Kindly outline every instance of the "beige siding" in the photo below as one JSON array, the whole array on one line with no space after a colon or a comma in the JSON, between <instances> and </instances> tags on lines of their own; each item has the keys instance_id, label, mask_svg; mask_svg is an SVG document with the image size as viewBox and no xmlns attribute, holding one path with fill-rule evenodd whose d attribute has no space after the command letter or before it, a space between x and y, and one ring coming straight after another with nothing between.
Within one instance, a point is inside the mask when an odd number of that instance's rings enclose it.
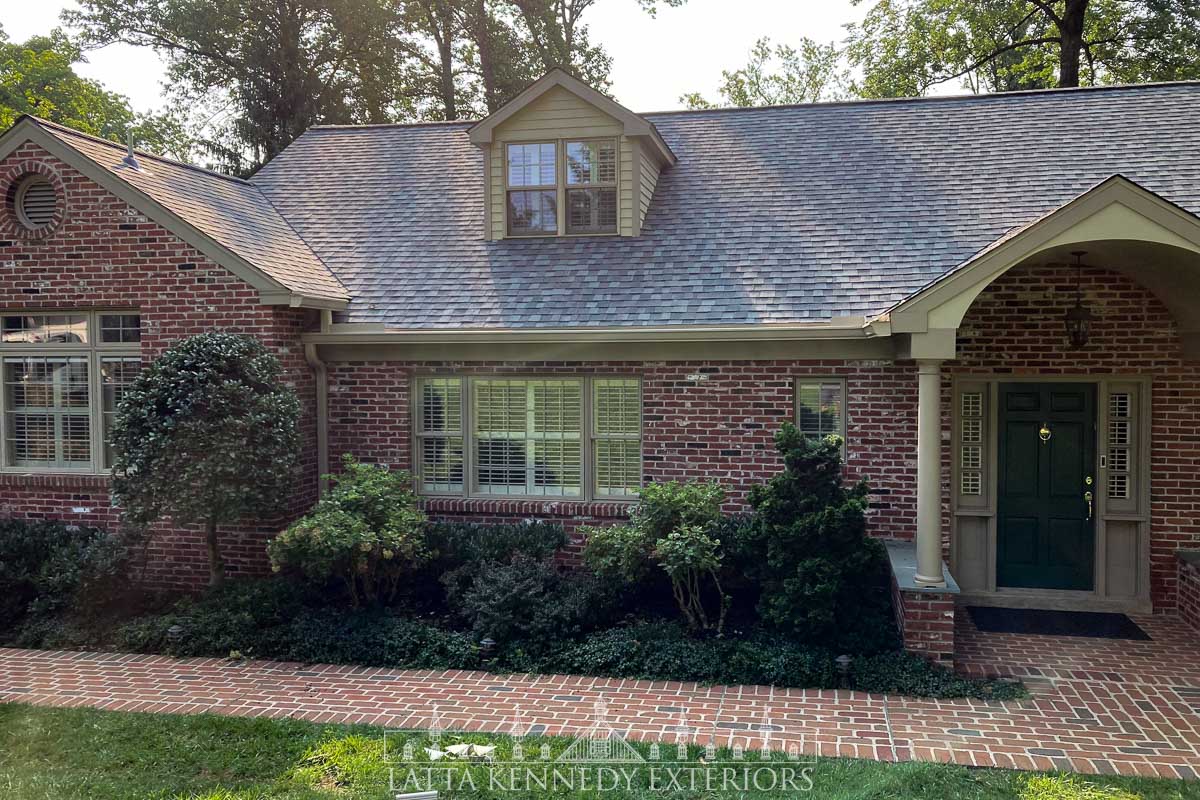
<instances>
[{"instance_id":1,"label":"beige siding","mask_svg":"<svg viewBox=\"0 0 1200 800\"><path fill-rule=\"evenodd\" d=\"M639 148L640 166L639 218L638 225L639 231L644 222L650 206L660 172L657 160L650 156L645 146Z\"/></svg>"},{"instance_id":2,"label":"beige siding","mask_svg":"<svg viewBox=\"0 0 1200 800\"><path fill-rule=\"evenodd\" d=\"M490 219L492 238L503 238L505 234L505 144L509 142L552 141L571 138L619 137L620 146L619 209L619 230L624 236L633 234L633 158L630 141L622 135L624 126L615 119L561 87L555 86L495 129L491 155Z\"/></svg>"}]
</instances>

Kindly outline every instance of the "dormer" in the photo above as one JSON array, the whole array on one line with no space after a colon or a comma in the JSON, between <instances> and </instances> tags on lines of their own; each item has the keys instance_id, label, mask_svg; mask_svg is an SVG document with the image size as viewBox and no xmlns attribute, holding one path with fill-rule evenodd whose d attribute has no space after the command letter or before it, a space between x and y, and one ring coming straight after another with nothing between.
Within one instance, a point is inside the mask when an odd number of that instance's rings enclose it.
<instances>
[{"instance_id":1,"label":"dormer","mask_svg":"<svg viewBox=\"0 0 1200 800\"><path fill-rule=\"evenodd\" d=\"M484 152L485 239L561 236L639 236L660 172L676 161L674 155L651 123L560 69L555 69L528 87L520 95L470 129L470 140Z\"/></svg>"}]
</instances>

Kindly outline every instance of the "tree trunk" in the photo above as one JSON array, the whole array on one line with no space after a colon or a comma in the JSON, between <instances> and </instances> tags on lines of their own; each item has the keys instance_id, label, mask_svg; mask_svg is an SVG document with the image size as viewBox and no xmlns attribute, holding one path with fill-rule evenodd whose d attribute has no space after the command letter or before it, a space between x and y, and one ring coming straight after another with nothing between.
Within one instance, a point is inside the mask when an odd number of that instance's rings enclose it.
<instances>
[{"instance_id":1,"label":"tree trunk","mask_svg":"<svg viewBox=\"0 0 1200 800\"><path fill-rule=\"evenodd\" d=\"M215 588L223 585L225 578L225 567L219 547L217 532L217 523L215 518L210 518L206 524L206 540L210 570L210 586Z\"/></svg>"},{"instance_id":2,"label":"tree trunk","mask_svg":"<svg viewBox=\"0 0 1200 800\"><path fill-rule=\"evenodd\" d=\"M1059 88L1078 87L1080 83L1080 68L1084 39L1084 26L1089 0L1066 0L1065 7L1059 24L1060 42L1060 63Z\"/></svg>"}]
</instances>

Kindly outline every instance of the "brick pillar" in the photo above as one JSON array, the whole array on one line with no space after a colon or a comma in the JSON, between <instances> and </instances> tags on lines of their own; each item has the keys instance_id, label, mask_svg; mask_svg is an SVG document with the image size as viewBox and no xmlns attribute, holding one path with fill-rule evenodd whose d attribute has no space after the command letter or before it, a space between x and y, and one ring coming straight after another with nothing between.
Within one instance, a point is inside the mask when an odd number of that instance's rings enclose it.
<instances>
[{"instance_id":1,"label":"brick pillar","mask_svg":"<svg viewBox=\"0 0 1200 800\"><path fill-rule=\"evenodd\" d=\"M886 541L892 573L892 595L897 624L905 650L922 656L935 663L952 669L954 665L954 645L956 600L959 590L952 576L943 568L943 586L935 587L921 585L917 578L917 545L911 542Z\"/></svg>"},{"instance_id":2,"label":"brick pillar","mask_svg":"<svg viewBox=\"0 0 1200 800\"><path fill-rule=\"evenodd\" d=\"M1194 629L1200 632L1200 551L1179 552L1178 607L1181 618Z\"/></svg>"}]
</instances>

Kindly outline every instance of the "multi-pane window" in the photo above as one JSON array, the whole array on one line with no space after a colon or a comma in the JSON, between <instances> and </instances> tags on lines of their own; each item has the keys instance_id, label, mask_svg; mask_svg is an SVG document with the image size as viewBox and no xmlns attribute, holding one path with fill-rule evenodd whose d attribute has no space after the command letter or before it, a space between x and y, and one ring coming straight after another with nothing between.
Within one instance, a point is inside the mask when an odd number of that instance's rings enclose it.
<instances>
[{"instance_id":1,"label":"multi-pane window","mask_svg":"<svg viewBox=\"0 0 1200 800\"><path fill-rule=\"evenodd\" d=\"M640 486L640 385L635 378L456 378L430 377L417 380L417 455L418 485L422 492L476 496L587 497L628 497Z\"/></svg>"},{"instance_id":2,"label":"multi-pane window","mask_svg":"<svg viewBox=\"0 0 1200 800\"><path fill-rule=\"evenodd\" d=\"M615 140L570 142L566 143L566 189L567 233L614 233L617 229L617 155Z\"/></svg>"},{"instance_id":3,"label":"multi-pane window","mask_svg":"<svg viewBox=\"0 0 1200 800\"><path fill-rule=\"evenodd\" d=\"M136 313L0 314L0 468L97 471L112 465L112 453L106 442L122 395L139 370L140 319Z\"/></svg>"},{"instance_id":4,"label":"multi-pane window","mask_svg":"<svg viewBox=\"0 0 1200 800\"><path fill-rule=\"evenodd\" d=\"M602 234L618 232L618 148L616 139L507 144L505 169L508 234L514 236L555 235L562 230L569 234Z\"/></svg>"},{"instance_id":5,"label":"multi-pane window","mask_svg":"<svg viewBox=\"0 0 1200 800\"><path fill-rule=\"evenodd\" d=\"M510 235L543 235L557 233L557 144L552 143L512 144L507 146L507 177L508 231Z\"/></svg>"},{"instance_id":6,"label":"multi-pane window","mask_svg":"<svg viewBox=\"0 0 1200 800\"><path fill-rule=\"evenodd\" d=\"M845 383L842 379L814 380L798 379L796 383L796 401L797 405L796 424L799 431L806 436L819 439L832 435L839 436L844 440L846 434L845 419Z\"/></svg>"},{"instance_id":7,"label":"multi-pane window","mask_svg":"<svg viewBox=\"0 0 1200 800\"><path fill-rule=\"evenodd\" d=\"M983 494L984 444L984 394L978 390L960 394L959 437L959 459L960 493L964 495L979 496Z\"/></svg>"},{"instance_id":8,"label":"multi-pane window","mask_svg":"<svg viewBox=\"0 0 1200 800\"><path fill-rule=\"evenodd\" d=\"M1115 500L1124 500L1132 497L1132 461L1134 426L1134 404L1131 392L1112 392L1109 397L1108 434L1107 440L1108 498Z\"/></svg>"}]
</instances>

